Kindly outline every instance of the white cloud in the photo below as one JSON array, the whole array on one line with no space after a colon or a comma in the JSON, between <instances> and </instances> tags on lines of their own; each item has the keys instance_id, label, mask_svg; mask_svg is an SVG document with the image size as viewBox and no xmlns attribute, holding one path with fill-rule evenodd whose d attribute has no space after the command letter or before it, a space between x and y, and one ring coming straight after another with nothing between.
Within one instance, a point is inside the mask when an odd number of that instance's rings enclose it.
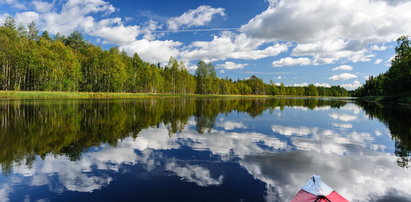
<instances>
[{"instance_id":1,"label":"white cloud","mask_svg":"<svg viewBox=\"0 0 411 202\"><path fill-rule=\"evenodd\" d=\"M287 58L282 58L279 60L273 61L272 66L274 67L291 66L302 66L313 65L317 65L317 63L311 59L305 57L299 58L285 57Z\"/></svg>"},{"instance_id":2,"label":"white cloud","mask_svg":"<svg viewBox=\"0 0 411 202\"><path fill-rule=\"evenodd\" d=\"M255 60L263 58L277 55L288 50L288 46L285 44L278 44L280 43L271 44L263 49L258 49L261 45L266 44L264 40L253 39L248 37L244 34L237 34L228 31L224 31L221 36L214 36L212 41L196 41L191 44L188 49L181 52L181 58L188 60L199 60L218 61L228 59L236 59Z\"/></svg>"},{"instance_id":3,"label":"white cloud","mask_svg":"<svg viewBox=\"0 0 411 202\"><path fill-rule=\"evenodd\" d=\"M298 83L294 84L290 85L290 86L297 87L305 87L309 85L308 83Z\"/></svg>"},{"instance_id":4,"label":"white cloud","mask_svg":"<svg viewBox=\"0 0 411 202\"><path fill-rule=\"evenodd\" d=\"M222 122L218 124L217 125L217 126L222 127L226 130L241 129L247 129L247 125L246 127L243 123L237 122L227 121L223 121L225 122Z\"/></svg>"},{"instance_id":5,"label":"white cloud","mask_svg":"<svg viewBox=\"0 0 411 202\"><path fill-rule=\"evenodd\" d=\"M376 59L374 63L375 64L379 64L383 62L383 60L381 59Z\"/></svg>"},{"instance_id":6,"label":"white cloud","mask_svg":"<svg viewBox=\"0 0 411 202\"><path fill-rule=\"evenodd\" d=\"M242 69L249 64L246 63L242 64L239 63L239 64L232 62L226 61L228 62L226 62L222 64L218 64L217 67L225 69L230 69L228 70L237 69Z\"/></svg>"},{"instance_id":7,"label":"white cloud","mask_svg":"<svg viewBox=\"0 0 411 202\"><path fill-rule=\"evenodd\" d=\"M164 36L164 33L153 33L158 29L160 29L164 26L162 24L158 23L159 22L152 20L150 20L145 23L146 24L143 29L142 32L144 33L144 37L142 38L149 40L153 40L158 37Z\"/></svg>"},{"instance_id":8,"label":"white cloud","mask_svg":"<svg viewBox=\"0 0 411 202\"><path fill-rule=\"evenodd\" d=\"M207 25L212 19L215 15L225 16L225 12L224 14L225 9L223 8L214 8L209 6L203 5L195 9L187 11L180 16L178 17L173 17L168 20L167 24L169 29L173 30L177 30L181 28L181 27L185 27L189 28L195 26L200 26Z\"/></svg>"},{"instance_id":9,"label":"white cloud","mask_svg":"<svg viewBox=\"0 0 411 202\"><path fill-rule=\"evenodd\" d=\"M377 51L382 51L387 49L388 47L383 45L379 46L377 45L373 45L369 48L372 50Z\"/></svg>"},{"instance_id":10,"label":"white cloud","mask_svg":"<svg viewBox=\"0 0 411 202\"><path fill-rule=\"evenodd\" d=\"M343 84L340 86L348 90L354 90L361 86L362 84L357 80L352 83L344 84Z\"/></svg>"},{"instance_id":11,"label":"white cloud","mask_svg":"<svg viewBox=\"0 0 411 202\"><path fill-rule=\"evenodd\" d=\"M183 43L169 40L163 41L157 40L151 41L144 39L140 39L142 40L137 40L129 44L121 46L120 47L121 50L125 50L129 55L133 55L136 51L143 60L154 64L158 62L164 63L168 62L170 56L176 57L179 56L179 52L178 48Z\"/></svg>"},{"instance_id":12,"label":"white cloud","mask_svg":"<svg viewBox=\"0 0 411 202\"><path fill-rule=\"evenodd\" d=\"M327 83L315 83L312 85L319 87L331 87L331 85Z\"/></svg>"},{"instance_id":13,"label":"white cloud","mask_svg":"<svg viewBox=\"0 0 411 202\"><path fill-rule=\"evenodd\" d=\"M8 198L10 191L11 193L11 189L9 185L5 184L4 184L0 186L0 201L3 202L8 202L9 200L9 196Z\"/></svg>"},{"instance_id":14,"label":"white cloud","mask_svg":"<svg viewBox=\"0 0 411 202\"><path fill-rule=\"evenodd\" d=\"M54 6L54 2L48 3L50 2L42 1L38 1L36 0L31 3L34 5L36 11L41 13L45 13L50 11L52 10Z\"/></svg>"},{"instance_id":15,"label":"white cloud","mask_svg":"<svg viewBox=\"0 0 411 202\"><path fill-rule=\"evenodd\" d=\"M210 172L211 171L207 169L196 165L187 165L181 166L177 164L178 163L172 161L172 162L167 163L165 167L166 169L175 173L185 181L192 182L202 187L210 186L214 186L221 185L223 182L223 176L221 175L215 179L211 177Z\"/></svg>"},{"instance_id":16,"label":"white cloud","mask_svg":"<svg viewBox=\"0 0 411 202\"><path fill-rule=\"evenodd\" d=\"M379 42L394 41L398 36L411 33L411 13L407 11L411 10L411 2L406 1L396 4L390 4L385 1L361 0L348 0L344 1L334 0L290 0L288 1L277 1L271 4L268 9L251 19L247 24L242 26L241 30L249 35L254 37L275 40L279 40L294 41L300 43L307 43L321 41L325 39L339 39L374 42Z\"/></svg>"},{"instance_id":17,"label":"white cloud","mask_svg":"<svg viewBox=\"0 0 411 202\"><path fill-rule=\"evenodd\" d=\"M28 11L28 12L17 13L15 17L16 23L19 24L26 25L32 22L38 23L40 18L39 14L35 12Z\"/></svg>"},{"instance_id":18,"label":"white cloud","mask_svg":"<svg viewBox=\"0 0 411 202\"><path fill-rule=\"evenodd\" d=\"M355 114L359 114L361 112L361 108L354 104L350 103L347 104L340 108L342 110L349 111Z\"/></svg>"},{"instance_id":19,"label":"white cloud","mask_svg":"<svg viewBox=\"0 0 411 202\"><path fill-rule=\"evenodd\" d=\"M94 17L90 16L93 14L98 13L108 14L116 11L116 8L109 3L102 0L86 0L82 1L78 0L71 0L63 4L60 12L52 12L46 13L41 16L42 20L42 25L43 29L47 30L51 33L55 33L59 32L66 35L75 30L86 31L84 32L88 33L95 30L95 25L96 23Z\"/></svg>"},{"instance_id":20,"label":"white cloud","mask_svg":"<svg viewBox=\"0 0 411 202\"><path fill-rule=\"evenodd\" d=\"M343 73L338 75L334 75L330 77L329 76L329 80L337 81L340 80L346 80L350 79L357 78L357 75L353 74L345 73Z\"/></svg>"},{"instance_id":21,"label":"white cloud","mask_svg":"<svg viewBox=\"0 0 411 202\"><path fill-rule=\"evenodd\" d=\"M411 19L411 13L407 12L411 7L411 1L403 1L394 5L388 1L360 0L349 0L345 1L333 0L280 0L271 2L268 9L256 16L240 28L248 36L266 40L276 40L296 42L297 46L293 50L291 56L303 56L306 58L304 62L297 63L291 65L318 65L349 61L356 62L366 62L371 60L375 55L369 52L385 50L387 47L383 45L376 45L393 41L398 37L402 35L411 33L411 22L407 19ZM308 60L308 56L313 59Z\"/></svg>"},{"instance_id":22,"label":"white cloud","mask_svg":"<svg viewBox=\"0 0 411 202\"><path fill-rule=\"evenodd\" d=\"M375 135L378 136L382 136L383 135L382 132L381 132L377 130L375 130Z\"/></svg>"},{"instance_id":23,"label":"white cloud","mask_svg":"<svg viewBox=\"0 0 411 202\"><path fill-rule=\"evenodd\" d=\"M357 116L355 115L344 114L338 113L331 113L330 112L329 117L333 119L338 120L345 122L348 122L353 121L357 119Z\"/></svg>"},{"instance_id":24,"label":"white cloud","mask_svg":"<svg viewBox=\"0 0 411 202\"><path fill-rule=\"evenodd\" d=\"M6 13L3 14L0 14L0 25L3 25L5 21L5 19L10 15Z\"/></svg>"},{"instance_id":25,"label":"white cloud","mask_svg":"<svg viewBox=\"0 0 411 202\"><path fill-rule=\"evenodd\" d=\"M295 146L299 150L312 151L319 152L325 154L332 154L343 155L345 154L354 148L361 150L368 145L371 144L374 138L370 133L345 130L338 130L339 132L333 130L314 127L300 126L302 127L291 127L279 125L272 125L272 131L281 135L290 137L291 140L291 144Z\"/></svg>"},{"instance_id":26,"label":"white cloud","mask_svg":"<svg viewBox=\"0 0 411 202\"><path fill-rule=\"evenodd\" d=\"M103 38L104 42L114 44L120 45L133 42L141 32L140 27L135 25L126 26L121 18L106 18L104 17L118 10L108 2L101 0L70 0L60 5L62 9L54 8L55 4L41 1L33 1L32 4L34 7L35 11L20 12L15 14L16 22L19 23L26 24L33 21L36 22L41 30L46 30L53 34L59 32L65 35L69 34L73 31L78 30L89 35ZM101 20L96 20L93 16L98 13L102 18Z\"/></svg>"},{"instance_id":27,"label":"white cloud","mask_svg":"<svg viewBox=\"0 0 411 202\"><path fill-rule=\"evenodd\" d=\"M371 57L375 56L367 53L369 51L365 48L361 48L362 44L357 44L356 42L352 42L345 40L340 39L334 40L326 40L310 43L302 43L297 45L293 50L291 56L312 56L317 65L326 64L331 64L341 60L348 60L354 62L360 62L369 61Z\"/></svg>"},{"instance_id":28,"label":"white cloud","mask_svg":"<svg viewBox=\"0 0 411 202\"><path fill-rule=\"evenodd\" d=\"M99 21L101 22L95 23L92 27L94 28L90 28L88 33L91 35L103 38L108 43L116 44L120 45L125 44L132 43L140 33L140 27L135 25L131 26L125 26L122 22L120 18L113 18L111 19L106 19Z\"/></svg>"},{"instance_id":29,"label":"white cloud","mask_svg":"<svg viewBox=\"0 0 411 202\"><path fill-rule=\"evenodd\" d=\"M332 71L350 71L354 68L352 66L348 65L342 65L338 66L332 69Z\"/></svg>"},{"instance_id":30,"label":"white cloud","mask_svg":"<svg viewBox=\"0 0 411 202\"><path fill-rule=\"evenodd\" d=\"M344 123L346 124L340 123L333 123L330 125L337 127L347 129L349 129L353 127L352 124L350 124Z\"/></svg>"}]
</instances>

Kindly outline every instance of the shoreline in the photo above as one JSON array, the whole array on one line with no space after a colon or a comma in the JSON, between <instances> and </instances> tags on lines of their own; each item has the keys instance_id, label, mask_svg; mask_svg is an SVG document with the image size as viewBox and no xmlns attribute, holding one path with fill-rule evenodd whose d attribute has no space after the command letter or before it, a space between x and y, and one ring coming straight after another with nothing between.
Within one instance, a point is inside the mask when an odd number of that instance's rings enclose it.
<instances>
[{"instance_id":1,"label":"shoreline","mask_svg":"<svg viewBox=\"0 0 411 202\"><path fill-rule=\"evenodd\" d=\"M228 98L343 98L341 97L317 96L302 96L280 95L236 95L214 94L180 94L158 93L132 93L110 92L76 92L54 91L0 91L0 99L49 99L47 98L56 99L72 98L77 99L97 99L120 98L132 98L167 97L191 97Z\"/></svg>"},{"instance_id":2,"label":"shoreline","mask_svg":"<svg viewBox=\"0 0 411 202\"><path fill-rule=\"evenodd\" d=\"M407 92L408 93L397 94L399 95L385 96L372 96L358 97L358 99L363 100L361 101L380 103L383 104L396 104L411 105L411 93Z\"/></svg>"},{"instance_id":3,"label":"shoreline","mask_svg":"<svg viewBox=\"0 0 411 202\"><path fill-rule=\"evenodd\" d=\"M180 94L158 93L133 93L111 92L76 92L54 91L0 91L0 99L10 99L15 98L30 99L53 98L67 98L90 99L95 99L118 98L138 98L161 97L224 97L233 98L237 97L252 98L263 98L280 97L284 96L262 95L234 95L212 94Z\"/></svg>"}]
</instances>

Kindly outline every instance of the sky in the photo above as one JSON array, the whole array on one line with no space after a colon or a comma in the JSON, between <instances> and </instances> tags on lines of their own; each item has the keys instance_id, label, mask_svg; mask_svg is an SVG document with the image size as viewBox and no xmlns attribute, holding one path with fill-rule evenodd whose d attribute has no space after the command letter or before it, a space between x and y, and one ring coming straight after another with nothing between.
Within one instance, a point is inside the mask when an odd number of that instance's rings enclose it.
<instances>
[{"instance_id":1,"label":"sky","mask_svg":"<svg viewBox=\"0 0 411 202\"><path fill-rule=\"evenodd\" d=\"M228 0L110 0L37 0L33 1L13 0L0 0L0 25L8 15L14 17L18 24L26 25L34 20L41 31L47 30L51 34L61 33L67 35L74 31L80 31L88 41L104 48L118 47L131 55L137 52L142 59L150 63L166 65L171 56L183 61L190 72L194 73L199 60L213 63L216 68L218 77L227 77L234 80L248 78L253 75L260 77L266 82L283 83L289 86L305 86L312 83L318 86L340 85L349 90L357 89L370 75L377 75L388 70L393 57L397 38L403 35L411 35L411 1L401 0Z\"/></svg>"}]
</instances>

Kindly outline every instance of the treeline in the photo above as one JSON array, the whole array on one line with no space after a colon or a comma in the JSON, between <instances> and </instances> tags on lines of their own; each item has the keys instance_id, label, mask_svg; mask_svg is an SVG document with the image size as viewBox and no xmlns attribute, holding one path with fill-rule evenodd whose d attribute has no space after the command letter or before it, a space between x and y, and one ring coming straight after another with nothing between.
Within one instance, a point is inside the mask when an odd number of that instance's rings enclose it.
<instances>
[{"instance_id":1,"label":"treeline","mask_svg":"<svg viewBox=\"0 0 411 202\"><path fill-rule=\"evenodd\" d=\"M227 78L217 78L215 67L210 63L198 62L195 75L190 74L184 64L171 57L168 64L163 67L159 64L155 65L143 61L136 53L131 57L116 47L105 50L86 41L79 32L73 32L68 37L58 34L52 37L45 31L40 35L35 23L31 23L26 27L21 25L17 26L13 18L8 17L0 28L0 90L10 91L14 90L31 91L72 91L95 92L130 92L192 94L216 94L271 95L322 96L350 96L343 87L335 86L328 88L311 85L304 87L289 87L282 85L277 85L272 82L268 84L256 76L252 76L248 79L233 81Z\"/></svg>"},{"instance_id":2,"label":"treeline","mask_svg":"<svg viewBox=\"0 0 411 202\"><path fill-rule=\"evenodd\" d=\"M367 96L390 96L403 93L407 93L411 92L411 43L407 36L401 36L397 41L397 45L395 49L395 57L391 62L391 66L387 72L379 75L375 77L371 76L365 83L363 86L354 91L353 95L358 97Z\"/></svg>"}]
</instances>

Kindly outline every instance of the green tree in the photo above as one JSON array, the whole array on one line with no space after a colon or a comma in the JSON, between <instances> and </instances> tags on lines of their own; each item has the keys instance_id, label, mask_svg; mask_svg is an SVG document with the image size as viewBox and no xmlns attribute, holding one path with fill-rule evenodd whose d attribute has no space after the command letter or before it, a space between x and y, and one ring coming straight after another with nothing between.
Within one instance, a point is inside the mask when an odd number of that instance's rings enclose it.
<instances>
[{"instance_id":1,"label":"green tree","mask_svg":"<svg viewBox=\"0 0 411 202\"><path fill-rule=\"evenodd\" d=\"M315 86L312 84L311 83L308 87L308 95L311 96L318 96L319 94L317 90L316 86Z\"/></svg>"}]
</instances>

